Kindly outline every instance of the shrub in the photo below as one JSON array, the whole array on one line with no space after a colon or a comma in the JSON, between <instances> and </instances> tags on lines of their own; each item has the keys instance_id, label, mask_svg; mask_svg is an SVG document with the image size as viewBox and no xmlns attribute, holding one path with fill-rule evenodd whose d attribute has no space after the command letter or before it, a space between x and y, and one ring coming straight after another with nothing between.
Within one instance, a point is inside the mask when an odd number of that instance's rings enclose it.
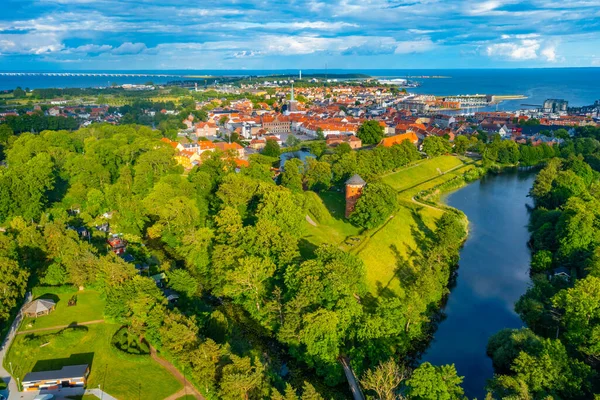
<instances>
[{"instance_id":1,"label":"shrub","mask_svg":"<svg viewBox=\"0 0 600 400\"><path fill-rule=\"evenodd\" d=\"M125 353L133 355L146 355L150 353L148 344L144 340L140 340L140 338L130 333L127 327L122 327L114 334L111 343L115 348Z\"/></svg>"}]
</instances>

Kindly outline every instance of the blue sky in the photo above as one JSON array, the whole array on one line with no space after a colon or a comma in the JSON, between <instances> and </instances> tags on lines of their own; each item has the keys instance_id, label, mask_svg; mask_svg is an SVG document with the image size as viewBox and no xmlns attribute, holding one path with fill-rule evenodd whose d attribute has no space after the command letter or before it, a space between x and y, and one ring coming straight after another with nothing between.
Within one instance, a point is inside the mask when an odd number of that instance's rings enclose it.
<instances>
[{"instance_id":1,"label":"blue sky","mask_svg":"<svg viewBox=\"0 0 600 400\"><path fill-rule=\"evenodd\" d=\"M314 69L330 68L495 68L600 66L600 0L543 0L521 1L487 0L362 0L300 1L258 0L219 1L79 0L0 0L0 70L155 69Z\"/></svg>"}]
</instances>

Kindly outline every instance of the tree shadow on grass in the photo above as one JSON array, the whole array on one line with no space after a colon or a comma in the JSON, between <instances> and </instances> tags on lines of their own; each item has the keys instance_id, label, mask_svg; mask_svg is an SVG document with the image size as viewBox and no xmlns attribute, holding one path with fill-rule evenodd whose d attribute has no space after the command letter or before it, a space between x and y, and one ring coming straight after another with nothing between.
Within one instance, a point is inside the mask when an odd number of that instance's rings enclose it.
<instances>
[{"instance_id":1,"label":"tree shadow on grass","mask_svg":"<svg viewBox=\"0 0 600 400\"><path fill-rule=\"evenodd\" d=\"M66 358L61 358L42 360L38 360L34 366L32 372L48 371L55 370L59 370L65 366L80 365L85 364L89 366L91 371L94 357L94 352L88 353L78 353L72 354ZM65 351L69 351L66 348Z\"/></svg>"},{"instance_id":2,"label":"tree shadow on grass","mask_svg":"<svg viewBox=\"0 0 600 400\"><path fill-rule=\"evenodd\" d=\"M301 256L304 259L311 259L316 257L315 254L316 249L317 250L318 246L304 238L303 238L299 240L298 245Z\"/></svg>"},{"instance_id":3,"label":"tree shadow on grass","mask_svg":"<svg viewBox=\"0 0 600 400\"><path fill-rule=\"evenodd\" d=\"M59 303L60 299L58 295L53 293L46 293L44 294L39 296L34 299L36 300L41 299L50 300L57 304Z\"/></svg>"},{"instance_id":4,"label":"tree shadow on grass","mask_svg":"<svg viewBox=\"0 0 600 400\"><path fill-rule=\"evenodd\" d=\"M416 245L414 248L405 243L406 253L405 257L395 243L389 246L394 255L395 259L395 266L393 275L387 283L377 281L377 296L387 298L398 296L390 287L394 279L397 279L401 287L405 288L409 288L415 285L418 279L421 266L425 263L424 256L434 244L435 236L435 232L426 225L421 215L415 210L411 210L411 216L415 222L411 226L411 235Z\"/></svg>"},{"instance_id":5,"label":"tree shadow on grass","mask_svg":"<svg viewBox=\"0 0 600 400\"><path fill-rule=\"evenodd\" d=\"M420 213L416 209L411 209L411 216L415 222L415 226L411 226L411 234L415 242L423 253L430 248L431 242L435 237L435 232L426 225ZM424 244L426 247L422 247Z\"/></svg>"}]
</instances>

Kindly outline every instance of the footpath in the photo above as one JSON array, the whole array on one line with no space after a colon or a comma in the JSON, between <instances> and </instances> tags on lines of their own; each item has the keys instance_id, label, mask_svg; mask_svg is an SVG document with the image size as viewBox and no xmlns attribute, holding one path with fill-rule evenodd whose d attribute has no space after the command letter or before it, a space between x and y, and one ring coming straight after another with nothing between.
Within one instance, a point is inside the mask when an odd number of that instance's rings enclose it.
<instances>
[{"instance_id":1,"label":"footpath","mask_svg":"<svg viewBox=\"0 0 600 400\"><path fill-rule=\"evenodd\" d=\"M165 400L175 400L186 395L191 395L200 400L204 400L204 397L200 393L181 373L178 369L169 362L158 355L154 347L150 346L150 352L152 359L156 361L174 376L174 377L185 387L178 392L166 398Z\"/></svg>"},{"instance_id":2,"label":"footpath","mask_svg":"<svg viewBox=\"0 0 600 400\"><path fill-rule=\"evenodd\" d=\"M23 317L22 310L25 304L31 301L32 296L30 292L25 295L25 300L22 306L12 324L6 337L0 345L0 378L7 384L7 390L0 391L0 395L10 399L17 398L19 393L16 381L12 377L10 373L4 367L4 360L16 334Z\"/></svg>"}]
</instances>

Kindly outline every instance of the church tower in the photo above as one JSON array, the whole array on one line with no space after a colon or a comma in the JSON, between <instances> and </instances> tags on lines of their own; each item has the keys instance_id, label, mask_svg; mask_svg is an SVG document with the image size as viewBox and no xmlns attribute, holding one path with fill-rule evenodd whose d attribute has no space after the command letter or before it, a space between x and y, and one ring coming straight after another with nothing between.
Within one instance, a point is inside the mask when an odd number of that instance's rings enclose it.
<instances>
[{"instance_id":1,"label":"church tower","mask_svg":"<svg viewBox=\"0 0 600 400\"><path fill-rule=\"evenodd\" d=\"M345 217L348 218L355 208L357 200L359 199L362 194L363 189L366 183L358 174L356 174L346 181L346 191L345 198L346 200Z\"/></svg>"},{"instance_id":2,"label":"church tower","mask_svg":"<svg viewBox=\"0 0 600 400\"><path fill-rule=\"evenodd\" d=\"M294 89L293 82L291 86L291 91L290 100L288 106L288 112L294 112L298 111L297 103L294 96Z\"/></svg>"}]
</instances>

